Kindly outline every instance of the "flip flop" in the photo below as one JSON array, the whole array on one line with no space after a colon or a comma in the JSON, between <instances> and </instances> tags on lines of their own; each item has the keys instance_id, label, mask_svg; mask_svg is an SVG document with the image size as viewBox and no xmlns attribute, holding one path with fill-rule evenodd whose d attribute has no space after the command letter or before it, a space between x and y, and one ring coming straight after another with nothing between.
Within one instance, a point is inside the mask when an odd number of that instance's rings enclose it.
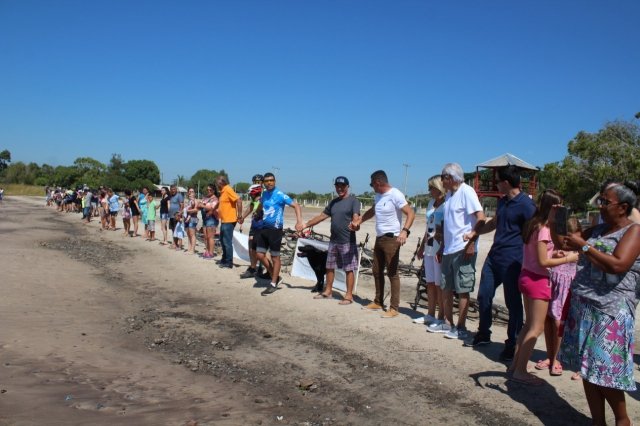
<instances>
[{"instance_id":1,"label":"flip flop","mask_svg":"<svg viewBox=\"0 0 640 426\"><path fill-rule=\"evenodd\" d=\"M541 360L535 364L534 368L538 370L546 370L550 368L550 361L547 359L543 360Z\"/></svg>"},{"instance_id":2,"label":"flip flop","mask_svg":"<svg viewBox=\"0 0 640 426\"><path fill-rule=\"evenodd\" d=\"M526 378L517 378L513 376L509 377L509 379L508 380L513 382L530 386L542 386L548 383L544 380L534 375L529 374Z\"/></svg>"},{"instance_id":3,"label":"flip flop","mask_svg":"<svg viewBox=\"0 0 640 426\"><path fill-rule=\"evenodd\" d=\"M328 296L322 293L316 295L312 298L317 299L328 299L331 297L329 296Z\"/></svg>"},{"instance_id":4,"label":"flip flop","mask_svg":"<svg viewBox=\"0 0 640 426\"><path fill-rule=\"evenodd\" d=\"M550 370L550 375L553 376L561 376L563 373L563 369L562 364L558 363L555 363Z\"/></svg>"},{"instance_id":5,"label":"flip flop","mask_svg":"<svg viewBox=\"0 0 640 426\"><path fill-rule=\"evenodd\" d=\"M349 299L343 299L337 304L342 305L349 305L353 303L353 300Z\"/></svg>"}]
</instances>

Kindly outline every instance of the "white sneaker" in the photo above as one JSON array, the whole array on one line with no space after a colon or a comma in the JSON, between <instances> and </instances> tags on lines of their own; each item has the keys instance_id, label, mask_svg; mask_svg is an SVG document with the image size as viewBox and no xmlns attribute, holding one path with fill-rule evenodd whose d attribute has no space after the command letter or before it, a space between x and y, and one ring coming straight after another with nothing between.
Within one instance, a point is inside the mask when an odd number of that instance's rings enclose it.
<instances>
[{"instance_id":1,"label":"white sneaker","mask_svg":"<svg viewBox=\"0 0 640 426\"><path fill-rule=\"evenodd\" d=\"M436 320L436 322L434 322L427 327L427 332L438 333L447 333L451 331L451 326L443 321L441 322L440 320Z\"/></svg>"},{"instance_id":2,"label":"white sneaker","mask_svg":"<svg viewBox=\"0 0 640 426\"><path fill-rule=\"evenodd\" d=\"M452 327L450 331L445 334L444 337L450 339L457 339L464 340L468 338L469 337L468 333L466 329L461 329L454 326L455 327Z\"/></svg>"},{"instance_id":3,"label":"white sneaker","mask_svg":"<svg viewBox=\"0 0 640 426\"><path fill-rule=\"evenodd\" d=\"M427 314L428 315L414 319L413 322L417 324L431 324L437 321L438 321L437 318Z\"/></svg>"}]
</instances>

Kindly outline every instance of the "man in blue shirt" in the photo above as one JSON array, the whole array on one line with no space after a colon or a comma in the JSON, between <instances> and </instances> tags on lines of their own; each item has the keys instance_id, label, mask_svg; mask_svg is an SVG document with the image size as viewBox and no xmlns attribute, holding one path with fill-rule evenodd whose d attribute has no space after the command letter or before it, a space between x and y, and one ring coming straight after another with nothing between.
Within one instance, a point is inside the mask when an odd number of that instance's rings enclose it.
<instances>
[{"instance_id":1,"label":"man in blue shirt","mask_svg":"<svg viewBox=\"0 0 640 426\"><path fill-rule=\"evenodd\" d=\"M485 345L491 343L492 308L493 300L497 287L504 283L504 297L509 316L505 347L499 358L504 361L509 361L513 359L517 336L523 324L523 313L522 298L518 286L518 280L521 269L523 254L522 230L525 223L532 218L536 210L535 204L528 195L520 190L520 171L516 166L510 165L499 169L497 174L498 178L497 187L504 196L499 199L495 216L484 224L478 233L483 234L495 230L494 241L483 267L477 298L479 313L479 328L473 340L466 346L474 346Z\"/></svg>"},{"instance_id":2,"label":"man in blue shirt","mask_svg":"<svg viewBox=\"0 0 640 426\"><path fill-rule=\"evenodd\" d=\"M265 296L275 292L282 279L279 275L281 267L280 250L283 235L284 215L284 207L287 205L294 208L296 216L296 223L295 228L297 232L303 230L303 221L300 206L287 195L276 187L276 183L275 176L271 173L265 173L263 183L265 188L262 194L259 208L263 210L263 216L262 229L257 237L256 245L256 249L258 260L266 266L271 277L271 283L261 294ZM271 254L271 262L267 261L266 254L269 250Z\"/></svg>"}]
</instances>

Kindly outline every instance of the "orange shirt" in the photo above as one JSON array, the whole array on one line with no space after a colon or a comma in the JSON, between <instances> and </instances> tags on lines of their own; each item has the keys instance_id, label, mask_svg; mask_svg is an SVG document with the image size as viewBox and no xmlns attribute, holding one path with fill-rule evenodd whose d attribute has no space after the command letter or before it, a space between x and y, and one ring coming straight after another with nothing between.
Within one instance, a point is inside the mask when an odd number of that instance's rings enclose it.
<instances>
[{"instance_id":1,"label":"orange shirt","mask_svg":"<svg viewBox=\"0 0 640 426\"><path fill-rule=\"evenodd\" d=\"M219 204L218 211L221 223L230 223L237 222L237 216L238 214L236 204L239 197L230 185L225 185L221 190L219 198Z\"/></svg>"}]
</instances>

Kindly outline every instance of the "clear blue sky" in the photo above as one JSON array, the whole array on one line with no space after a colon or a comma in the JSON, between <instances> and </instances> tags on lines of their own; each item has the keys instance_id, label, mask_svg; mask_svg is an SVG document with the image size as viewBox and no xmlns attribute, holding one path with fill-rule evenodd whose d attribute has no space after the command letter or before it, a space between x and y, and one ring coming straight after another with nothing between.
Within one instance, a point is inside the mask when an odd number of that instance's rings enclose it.
<instances>
[{"instance_id":1,"label":"clear blue sky","mask_svg":"<svg viewBox=\"0 0 640 426\"><path fill-rule=\"evenodd\" d=\"M475 164L509 152L539 166L564 158L567 143L579 130L596 131L608 120L631 120L640 109L640 1L547 1L307 0L147 1L125 0L0 0L0 150L8 148L14 161L70 165L76 157L89 156L106 163L115 152L127 159L155 160L168 183L179 174L189 177L200 168L227 170L233 182L248 181L254 173L275 170L279 186L287 192L330 192L333 176L347 175L356 194L368 190L369 174L378 168L386 170L393 185L404 190L405 164L409 164L407 194L425 192L426 178L439 172L445 162L458 161L466 171L474 170Z\"/></svg>"}]
</instances>

